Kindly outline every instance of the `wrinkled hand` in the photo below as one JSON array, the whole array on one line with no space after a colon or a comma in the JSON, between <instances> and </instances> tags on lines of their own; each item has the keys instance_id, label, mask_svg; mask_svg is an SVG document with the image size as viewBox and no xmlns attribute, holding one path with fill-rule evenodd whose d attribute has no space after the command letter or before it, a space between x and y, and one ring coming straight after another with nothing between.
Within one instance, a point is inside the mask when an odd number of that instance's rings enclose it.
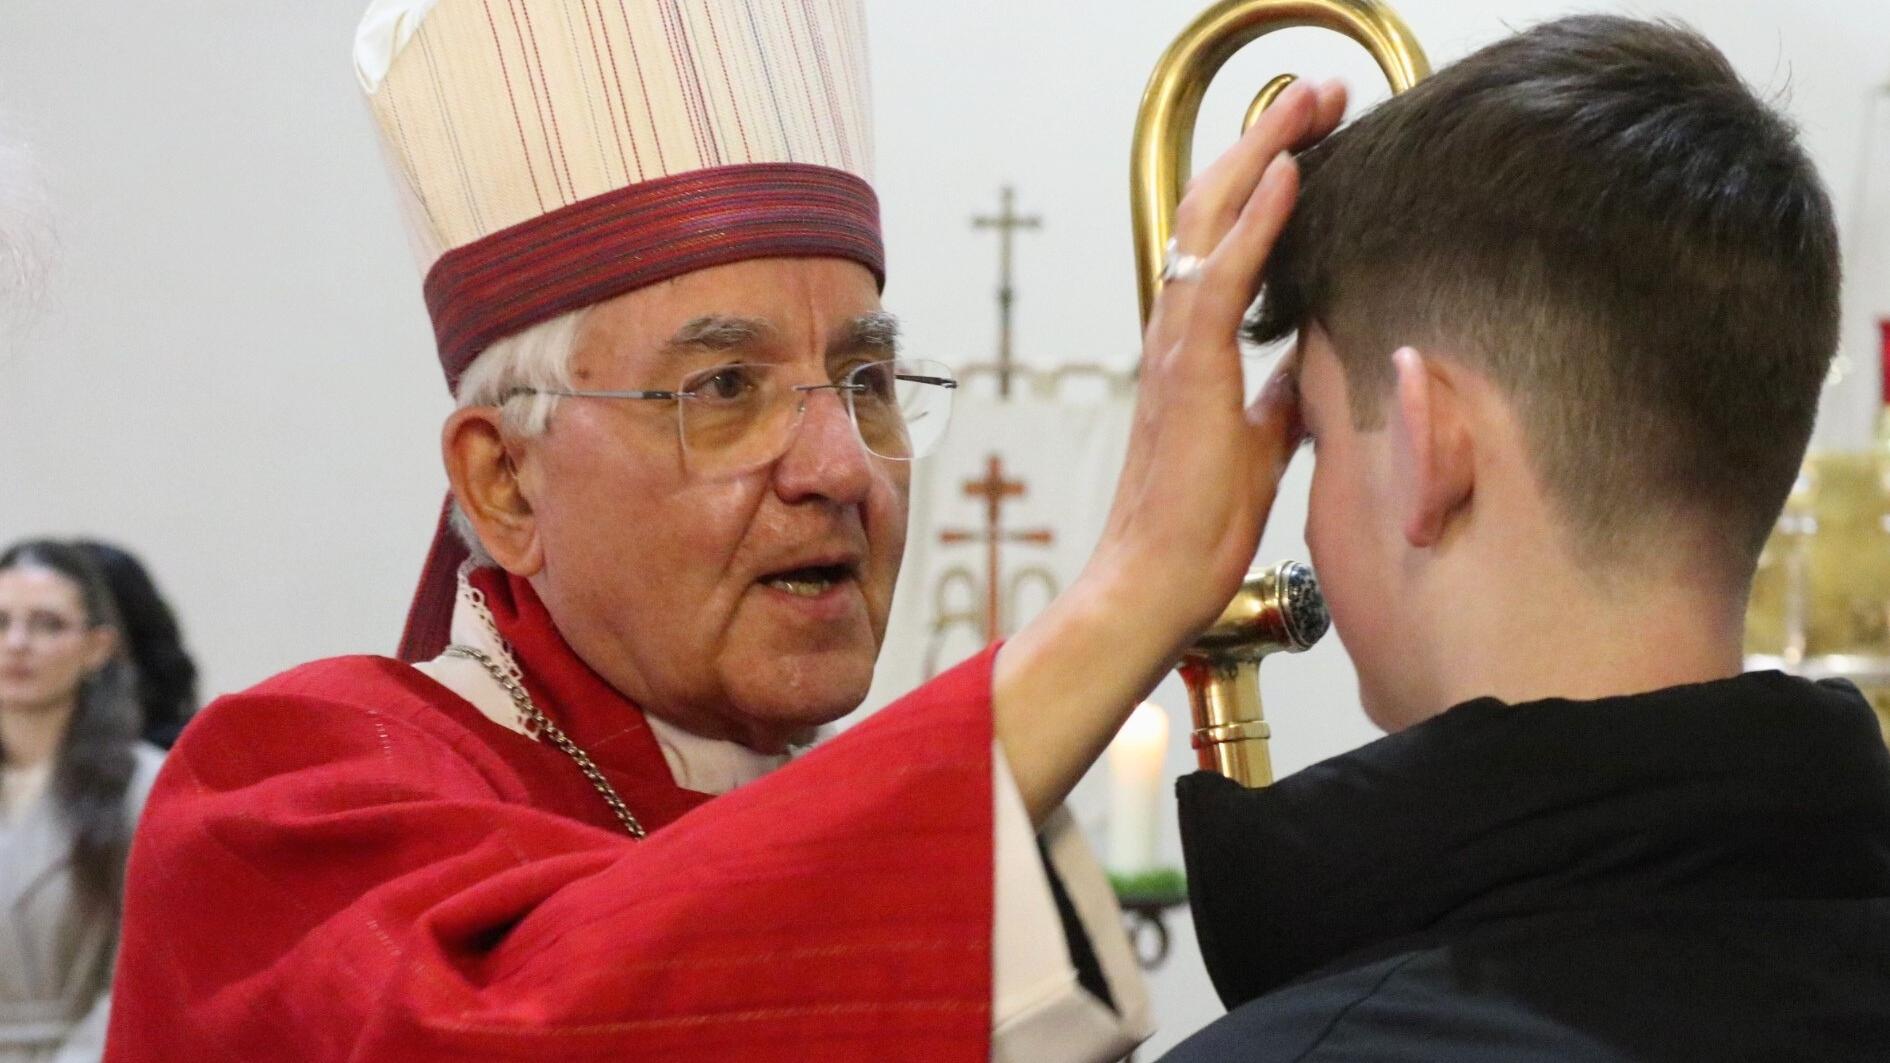
<instances>
[{"instance_id":1,"label":"wrinkled hand","mask_svg":"<svg viewBox=\"0 0 1890 1063\"><path fill-rule=\"evenodd\" d=\"M1144 343L1141 381L1127 456L1101 540L1079 580L1001 650L994 668L993 699L998 735L1033 818L1049 814L1103 749L1127 714L1234 596L1255 552L1282 475L1299 439L1297 404L1282 366L1250 406L1245 401L1237 333L1266 259L1293 207L1299 175L1289 151L1311 145L1338 125L1346 103L1343 87L1332 82L1316 90L1299 84L1284 92L1234 147L1193 179L1176 214L1174 234L1178 251L1205 259L1199 277L1167 282L1154 304Z\"/></svg>"}]
</instances>

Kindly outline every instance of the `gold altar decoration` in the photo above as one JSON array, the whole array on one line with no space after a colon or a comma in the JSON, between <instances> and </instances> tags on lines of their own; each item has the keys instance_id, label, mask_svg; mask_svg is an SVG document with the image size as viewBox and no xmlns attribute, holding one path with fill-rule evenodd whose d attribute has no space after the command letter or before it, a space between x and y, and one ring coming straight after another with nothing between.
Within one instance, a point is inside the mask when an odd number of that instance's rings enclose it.
<instances>
[{"instance_id":1,"label":"gold altar decoration","mask_svg":"<svg viewBox=\"0 0 1890 1063\"><path fill-rule=\"evenodd\" d=\"M1377 0L1222 0L1197 17L1176 39L1159 60L1145 91L1135 127L1131 164L1131 206L1141 312L1145 327L1156 294L1176 208L1191 171L1191 150L1199 108L1209 82L1232 54L1266 33L1292 27L1320 27L1344 34L1366 47L1396 92L1404 91L1429 72L1428 62L1413 35L1392 9ZM1327 629L1326 611L1311 569L1295 561L1250 574L1236 598L1182 660L1181 671L1194 715L1194 744L1202 769L1217 771L1249 788L1269 785L1274 781L1257 675L1260 658L1277 651L1297 652L1310 647ZM1295 77L1285 73L1268 81L1246 112L1247 127Z\"/></svg>"},{"instance_id":2,"label":"gold altar decoration","mask_svg":"<svg viewBox=\"0 0 1890 1063\"><path fill-rule=\"evenodd\" d=\"M1844 677L1857 684L1878 713L1880 723L1890 734L1890 443L1889 439L1868 452L1814 451L1807 459L1759 561L1748 608L1745 644L1747 668L1775 668L1812 678Z\"/></svg>"}]
</instances>

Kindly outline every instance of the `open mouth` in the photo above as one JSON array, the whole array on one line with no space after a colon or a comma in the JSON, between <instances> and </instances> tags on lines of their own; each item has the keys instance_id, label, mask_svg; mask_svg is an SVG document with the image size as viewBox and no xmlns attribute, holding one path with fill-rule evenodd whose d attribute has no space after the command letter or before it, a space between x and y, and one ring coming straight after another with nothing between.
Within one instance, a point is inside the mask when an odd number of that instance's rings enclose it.
<instances>
[{"instance_id":1,"label":"open mouth","mask_svg":"<svg viewBox=\"0 0 1890 1063\"><path fill-rule=\"evenodd\" d=\"M857 566L847 563L805 566L768 575L761 580L765 585L795 596L809 598L818 597L842 582L855 578Z\"/></svg>"}]
</instances>

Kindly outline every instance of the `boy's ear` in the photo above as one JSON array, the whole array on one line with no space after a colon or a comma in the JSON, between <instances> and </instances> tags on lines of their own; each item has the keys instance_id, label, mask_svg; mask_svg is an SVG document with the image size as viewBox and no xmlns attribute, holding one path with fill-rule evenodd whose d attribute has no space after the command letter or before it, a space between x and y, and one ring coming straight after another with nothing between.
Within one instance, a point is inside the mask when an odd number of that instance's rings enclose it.
<instances>
[{"instance_id":1,"label":"boy's ear","mask_svg":"<svg viewBox=\"0 0 1890 1063\"><path fill-rule=\"evenodd\" d=\"M455 498L489 555L502 568L518 576L533 577L543 566L543 551L534 511L521 480L513 440L508 438L499 408L474 406L457 409L447 421L442 434L442 450Z\"/></svg>"},{"instance_id":2,"label":"boy's ear","mask_svg":"<svg viewBox=\"0 0 1890 1063\"><path fill-rule=\"evenodd\" d=\"M1441 540L1454 514L1470 501L1475 485L1475 466L1465 396L1444 364L1404 346L1392 354L1395 374L1396 424L1409 465L1402 530L1409 545L1420 548L1432 547Z\"/></svg>"}]
</instances>

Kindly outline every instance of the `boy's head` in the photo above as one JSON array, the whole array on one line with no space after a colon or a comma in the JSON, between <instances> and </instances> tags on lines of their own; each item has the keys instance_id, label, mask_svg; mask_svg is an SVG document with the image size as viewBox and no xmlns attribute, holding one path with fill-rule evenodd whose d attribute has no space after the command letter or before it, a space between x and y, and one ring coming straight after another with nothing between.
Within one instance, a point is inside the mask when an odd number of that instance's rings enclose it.
<instances>
[{"instance_id":1,"label":"boy's head","mask_svg":"<svg viewBox=\"0 0 1890 1063\"><path fill-rule=\"evenodd\" d=\"M1546 23L1481 49L1374 110L1303 155L1300 202L1267 267L1264 298L1249 338L1267 342L1299 329L1301 389L1319 453L1308 534L1341 633L1358 664L1369 710L1375 693L1395 701L1396 643L1451 602L1486 593L1554 558L1611 594L1632 595L1645 583L1685 578L1739 610L1758 552L1788 492L1808 440L1838 326L1839 251L1827 196L1791 125L1752 94L1717 50L1688 29L1615 17L1583 16ZM1399 617L1407 599L1431 612ZM1395 725L1400 708L1373 713Z\"/></svg>"}]
</instances>

